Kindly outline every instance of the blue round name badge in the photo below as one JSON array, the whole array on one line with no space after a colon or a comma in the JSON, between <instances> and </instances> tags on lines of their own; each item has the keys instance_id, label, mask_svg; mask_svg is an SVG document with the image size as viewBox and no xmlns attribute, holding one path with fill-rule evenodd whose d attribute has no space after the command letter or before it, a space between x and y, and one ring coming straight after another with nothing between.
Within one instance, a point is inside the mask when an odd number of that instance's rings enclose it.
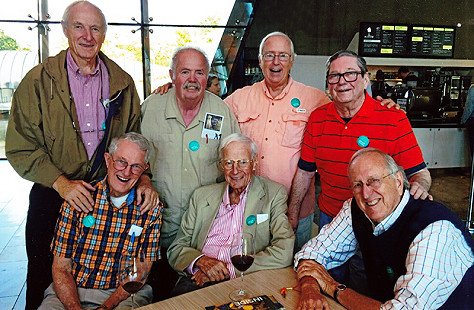
<instances>
[{"instance_id":1,"label":"blue round name badge","mask_svg":"<svg viewBox=\"0 0 474 310\"><path fill-rule=\"evenodd\" d=\"M256 221L256 217L255 215L251 215L249 216L248 216L246 220L246 224L249 226L252 226Z\"/></svg>"},{"instance_id":2,"label":"blue round name badge","mask_svg":"<svg viewBox=\"0 0 474 310\"><path fill-rule=\"evenodd\" d=\"M197 151L200 147L200 146L199 142L198 142L194 140L190 142L189 145L189 149L192 151Z\"/></svg>"},{"instance_id":3,"label":"blue round name badge","mask_svg":"<svg viewBox=\"0 0 474 310\"><path fill-rule=\"evenodd\" d=\"M297 108L301 105L299 104L301 104L299 99L297 98L293 98L292 100L291 98L291 103L292 107Z\"/></svg>"},{"instance_id":4,"label":"blue round name badge","mask_svg":"<svg viewBox=\"0 0 474 310\"><path fill-rule=\"evenodd\" d=\"M94 216L90 215L86 215L88 216L84 217L83 221L83 225L88 228L93 226L95 225L95 221L96 221Z\"/></svg>"},{"instance_id":5,"label":"blue round name badge","mask_svg":"<svg viewBox=\"0 0 474 310\"><path fill-rule=\"evenodd\" d=\"M359 136L357 140L357 144L361 147L365 148L366 147L369 145L369 138L365 136Z\"/></svg>"}]
</instances>

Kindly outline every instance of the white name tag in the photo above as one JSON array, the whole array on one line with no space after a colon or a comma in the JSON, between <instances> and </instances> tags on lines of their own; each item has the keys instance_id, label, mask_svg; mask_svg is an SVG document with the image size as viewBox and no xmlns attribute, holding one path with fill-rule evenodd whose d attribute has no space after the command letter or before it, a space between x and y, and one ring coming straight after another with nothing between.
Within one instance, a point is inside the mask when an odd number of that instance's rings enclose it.
<instances>
[{"instance_id":1,"label":"white name tag","mask_svg":"<svg viewBox=\"0 0 474 310\"><path fill-rule=\"evenodd\" d=\"M295 110L297 111L295 112L300 113L306 113L306 109L299 108Z\"/></svg>"},{"instance_id":2,"label":"white name tag","mask_svg":"<svg viewBox=\"0 0 474 310\"><path fill-rule=\"evenodd\" d=\"M257 224L259 224L266 221L267 219L268 221L269 215L267 214L257 214Z\"/></svg>"},{"instance_id":3,"label":"white name tag","mask_svg":"<svg viewBox=\"0 0 474 310\"><path fill-rule=\"evenodd\" d=\"M133 223L129 231L128 235L130 235L131 236L134 232L136 237L141 235L141 233L143 229L143 228L138 226L134 224Z\"/></svg>"}]
</instances>

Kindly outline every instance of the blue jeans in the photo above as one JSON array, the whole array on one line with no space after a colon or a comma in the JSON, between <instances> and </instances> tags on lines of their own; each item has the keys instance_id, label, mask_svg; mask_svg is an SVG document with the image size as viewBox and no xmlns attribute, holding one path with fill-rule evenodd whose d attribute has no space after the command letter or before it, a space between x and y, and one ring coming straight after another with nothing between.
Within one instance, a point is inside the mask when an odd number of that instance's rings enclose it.
<instances>
[{"instance_id":1,"label":"blue jeans","mask_svg":"<svg viewBox=\"0 0 474 310\"><path fill-rule=\"evenodd\" d=\"M303 246L303 245L311 239L312 231L312 227L314 215L314 213L312 213L312 214L304 218L299 220L298 225L298 227L295 233L294 253L298 252Z\"/></svg>"}]
</instances>

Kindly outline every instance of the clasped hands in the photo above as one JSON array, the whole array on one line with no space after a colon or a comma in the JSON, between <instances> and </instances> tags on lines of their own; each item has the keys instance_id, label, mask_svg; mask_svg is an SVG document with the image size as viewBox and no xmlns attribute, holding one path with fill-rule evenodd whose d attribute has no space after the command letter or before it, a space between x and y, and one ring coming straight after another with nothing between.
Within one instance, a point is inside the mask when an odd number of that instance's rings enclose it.
<instances>
[{"instance_id":1,"label":"clasped hands","mask_svg":"<svg viewBox=\"0 0 474 310\"><path fill-rule=\"evenodd\" d=\"M209 257L204 255L195 262L195 266L200 269L190 278L199 286L203 286L206 282L217 282L222 281L229 278L230 274L228 269L225 263L214 258Z\"/></svg>"}]
</instances>

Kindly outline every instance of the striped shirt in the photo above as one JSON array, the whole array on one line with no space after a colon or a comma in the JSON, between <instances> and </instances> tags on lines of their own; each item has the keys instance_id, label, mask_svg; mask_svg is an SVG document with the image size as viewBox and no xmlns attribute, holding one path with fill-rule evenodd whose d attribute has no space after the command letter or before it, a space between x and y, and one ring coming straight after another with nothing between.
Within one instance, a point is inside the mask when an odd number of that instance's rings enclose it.
<instances>
[{"instance_id":1,"label":"striped shirt","mask_svg":"<svg viewBox=\"0 0 474 310\"><path fill-rule=\"evenodd\" d=\"M344 201L352 197L349 181L347 177L347 170L350 159L354 153L363 147L358 145L358 138L364 136L368 138L369 146L379 149L393 157L396 163L404 168L408 177L426 167L422 154L406 114L402 111L385 107L367 95L362 107L354 117L347 123L338 115L333 102L316 109L311 115L304 136L301 157L298 167L309 172L317 170L321 178L321 188L322 192L318 199L318 206L324 213L333 217L338 213Z\"/></svg>"},{"instance_id":2,"label":"striped shirt","mask_svg":"<svg viewBox=\"0 0 474 310\"><path fill-rule=\"evenodd\" d=\"M380 309L437 309L445 302L461 281L465 273L474 263L474 254L460 231L451 222L443 220L430 224L417 235L409 247L406 263L406 273L397 280L394 288L395 298L384 303ZM358 246L352 227L351 200L347 200L344 204L341 211L330 224L323 227L319 235L308 242L295 256L295 269L300 259L312 259L323 265L327 269L331 269L341 265L354 255ZM374 228L373 234L377 236L388 230L396 221L404 209L409 199L409 192L406 190L400 203L391 214Z\"/></svg>"},{"instance_id":3,"label":"striped shirt","mask_svg":"<svg viewBox=\"0 0 474 310\"><path fill-rule=\"evenodd\" d=\"M96 190L93 195L95 202L94 209L89 214L77 211L66 202L62 204L51 247L52 251L55 256L72 259L72 274L76 281L76 285L83 288L106 289L119 287L118 277L119 263L122 253L131 248L135 249L134 253L143 252L147 261L156 261L160 256L158 241L160 234L162 207L151 210L140 216L140 207L134 204L135 196L135 188L130 192L125 202L118 209L110 201L108 185L105 178L97 183ZM133 224L143 228L141 234L135 237L134 243L130 245L130 238L128 234ZM95 218L95 224L91 227L84 226L83 219L90 214Z\"/></svg>"},{"instance_id":4,"label":"striped shirt","mask_svg":"<svg viewBox=\"0 0 474 310\"><path fill-rule=\"evenodd\" d=\"M103 106L109 98L109 75L106 67L103 61L97 56L97 64L95 69L92 73L85 76L75 62L69 50L67 51L67 64L68 80L78 119L79 124L76 124L76 130L80 131L81 137L90 160L104 135L105 129L106 112L109 106Z\"/></svg>"},{"instance_id":5,"label":"striped shirt","mask_svg":"<svg viewBox=\"0 0 474 310\"><path fill-rule=\"evenodd\" d=\"M227 185L222 201L215 219L212 225L202 250L203 255L217 259L225 263L230 273L230 278L235 278L236 276L234 268L231 261L230 252L232 241L232 237L242 232L242 224L248 191L250 184L250 182L240 195L240 200L238 204L231 204L229 196L229 185ZM194 260L190 266L194 274L197 270L193 268L194 264L202 255Z\"/></svg>"}]
</instances>

